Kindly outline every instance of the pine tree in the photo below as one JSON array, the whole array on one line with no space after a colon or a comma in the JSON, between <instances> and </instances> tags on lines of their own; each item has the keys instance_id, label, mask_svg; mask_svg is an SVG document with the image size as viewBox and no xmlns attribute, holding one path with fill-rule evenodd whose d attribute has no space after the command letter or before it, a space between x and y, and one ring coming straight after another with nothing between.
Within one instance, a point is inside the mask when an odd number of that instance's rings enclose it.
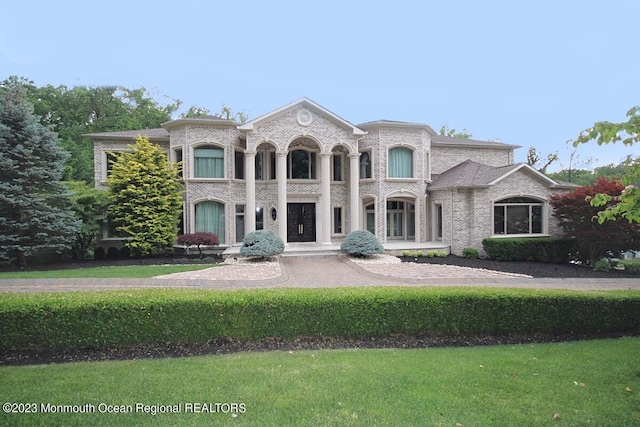
<instances>
[{"instance_id":1,"label":"pine tree","mask_svg":"<svg viewBox=\"0 0 640 427\"><path fill-rule=\"evenodd\" d=\"M33 106L27 102L22 88L16 85L7 85L0 88L0 258L5 260L17 258L19 265L24 266L27 256L48 251L60 251L68 248L79 225L70 206L68 189L61 183L64 162L67 155L58 148L57 136L42 125L33 113Z\"/></svg>"},{"instance_id":2,"label":"pine tree","mask_svg":"<svg viewBox=\"0 0 640 427\"><path fill-rule=\"evenodd\" d=\"M133 152L118 153L107 181L110 192L109 197L111 204L108 210L110 220L118 230L131 238L124 245L129 247L133 255L148 255L163 254L171 250L177 236L177 226L182 206L182 196L177 178L177 165L169 164L166 153L158 146L149 142L148 138L138 137L135 144L129 146Z\"/></svg>"}]
</instances>

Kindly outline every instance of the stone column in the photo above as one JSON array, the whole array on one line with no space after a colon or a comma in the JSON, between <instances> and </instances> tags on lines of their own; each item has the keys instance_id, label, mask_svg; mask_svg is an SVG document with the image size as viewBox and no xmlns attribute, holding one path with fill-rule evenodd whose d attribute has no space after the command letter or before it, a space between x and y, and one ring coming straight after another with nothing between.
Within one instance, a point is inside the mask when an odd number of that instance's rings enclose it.
<instances>
[{"instance_id":1,"label":"stone column","mask_svg":"<svg viewBox=\"0 0 640 427\"><path fill-rule=\"evenodd\" d=\"M277 180L278 202L277 215L278 233L283 242L287 245L287 160L287 151L278 151L276 155L277 156L276 175Z\"/></svg>"},{"instance_id":2,"label":"stone column","mask_svg":"<svg viewBox=\"0 0 640 427\"><path fill-rule=\"evenodd\" d=\"M331 210L330 187L330 165L331 153L321 153L321 200L322 236L322 244L327 245L331 245Z\"/></svg>"},{"instance_id":3,"label":"stone column","mask_svg":"<svg viewBox=\"0 0 640 427\"><path fill-rule=\"evenodd\" d=\"M255 230L256 225L255 221L256 213L256 209L255 194L256 190L255 183L255 159L256 153L255 151L251 152L245 152L245 179L246 193L245 216L245 235Z\"/></svg>"},{"instance_id":4,"label":"stone column","mask_svg":"<svg viewBox=\"0 0 640 427\"><path fill-rule=\"evenodd\" d=\"M350 202L350 231L354 231L360 228L360 216L359 209L360 205L359 194L359 153L353 153L349 155L350 161L350 185L349 183L350 192L349 196Z\"/></svg>"}]
</instances>

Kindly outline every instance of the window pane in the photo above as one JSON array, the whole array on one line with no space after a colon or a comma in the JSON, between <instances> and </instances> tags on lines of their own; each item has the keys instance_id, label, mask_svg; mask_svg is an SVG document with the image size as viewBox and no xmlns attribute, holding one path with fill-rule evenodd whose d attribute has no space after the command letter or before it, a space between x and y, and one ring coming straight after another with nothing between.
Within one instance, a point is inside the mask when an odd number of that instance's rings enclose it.
<instances>
[{"instance_id":1,"label":"window pane","mask_svg":"<svg viewBox=\"0 0 640 427\"><path fill-rule=\"evenodd\" d=\"M372 168L371 163L370 152L362 152L360 156L360 179L368 179L372 177Z\"/></svg>"},{"instance_id":2,"label":"window pane","mask_svg":"<svg viewBox=\"0 0 640 427\"><path fill-rule=\"evenodd\" d=\"M542 218L542 206L538 205L534 205L530 207L532 212L531 225L531 233L543 233Z\"/></svg>"},{"instance_id":3,"label":"window pane","mask_svg":"<svg viewBox=\"0 0 640 427\"><path fill-rule=\"evenodd\" d=\"M494 234L505 234L505 219L504 214L505 206L494 206Z\"/></svg>"},{"instance_id":4,"label":"window pane","mask_svg":"<svg viewBox=\"0 0 640 427\"><path fill-rule=\"evenodd\" d=\"M264 227L264 208L260 207L261 208L256 208L256 230L262 230Z\"/></svg>"},{"instance_id":5,"label":"window pane","mask_svg":"<svg viewBox=\"0 0 640 427\"><path fill-rule=\"evenodd\" d=\"M263 156L263 152L257 152L255 158L255 179L258 180L263 180L264 178L264 167Z\"/></svg>"},{"instance_id":6,"label":"window pane","mask_svg":"<svg viewBox=\"0 0 640 427\"><path fill-rule=\"evenodd\" d=\"M212 233L217 235L221 244L225 244L225 236L224 205L218 202L209 201L205 202L202 202L195 205L195 233L199 232Z\"/></svg>"},{"instance_id":7,"label":"window pane","mask_svg":"<svg viewBox=\"0 0 640 427\"><path fill-rule=\"evenodd\" d=\"M389 160L388 169L390 178L412 178L413 174L412 165L413 167L412 152L410 149L402 147L397 147L389 150Z\"/></svg>"},{"instance_id":8,"label":"window pane","mask_svg":"<svg viewBox=\"0 0 640 427\"><path fill-rule=\"evenodd\" d=\"M245 178L244 173L244 153L240 151L235 151L235 178L238 179L243 179Z\"/></svg>"},{"instance_id":9,"label":"window pane","mask_svg":"<svg viewBox=\"0 0 640 427\"><path fill-rule=\"evenodd\" d=\"M270 162L269 179L274 180L276 179L276 154L275 152L271 152L269 153L270 157Z\"/></svg>"},{"instance_id":10,"label":"window pane","mask_svg":"<svg viewBox=\"0 0 640 427\"><path fill-rule=\"evenodd\" d=\"M368 231L375 235L375 213L371 212L367 212L366 215L366 223L367 221L366 227Z\"/></svg>"},{"instance_id":11,"label":"window pane","mask_svg":"<svg viewBox=\"0 0 640 427\"><path fill-rule=\"evenodd\" d=\"M342 181L342 155L340 154L335 154L332 156L333 162L333 181Z\"/></svg>"},{"instance_id":12,"label":"window pane","mask_svg":"<svg viewBox=\"0 0 640 427\"><path fill-rule=\"evenodd\" d=\"M529 234L529 205L524 205L522 206L507 206L507 234Z\"/></svg>"},{"instance_id":13,"label":"window pane","mask_svg":"<svg viewBox=\"0 0 640 427\"><path fill-rule=\"evenodd\" d=\"M310 179L310 153L304 150L296 150L290 153L291 165L291 179Z\"/></svg>"},{"instance_id":14,"label":"window pane","mask_svg":"<svg viewBox=\"0 0 640 427\"><path fill-rule=\"evenodd\" d=\"M343 233L342 232L342 208L340 207L334 207L334 227L333 232L337 234Z\"/></svg>"},{"instance_id":15,"label":"window pane","mask_svg":"<svg viewBox=\"0 0 640 427\"><path fill-rule=\"evenodd\" d=\"M194 151L194 176L197 178L224 178L224 153L222 149L216 148L196 148Z\"/></svg>"}]
</instances>

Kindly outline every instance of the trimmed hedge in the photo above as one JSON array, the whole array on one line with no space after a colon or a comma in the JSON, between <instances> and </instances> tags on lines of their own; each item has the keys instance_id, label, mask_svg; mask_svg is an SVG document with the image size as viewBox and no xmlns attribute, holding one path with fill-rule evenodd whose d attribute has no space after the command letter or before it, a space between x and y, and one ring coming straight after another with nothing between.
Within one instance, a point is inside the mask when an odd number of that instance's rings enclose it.
<instances>
[{"instance_id":1,"label":"trimmed hedge","mask_svg":"<svg viewBox=\"0 0 640 427\"><path fill-rule=\"evenodd\" d=\"M500 261L532 261L558 263L567 263L571 258L571 254L575 252L574 242L571 239L550 237L532 237L530 238L487 238L482 241L483 247L490 258Z\"/></svg>"},{"instance_id":2,"label":"trimmed hedge","mask_svg":"<svg viewBox=\"0 0 640 427\"><path fill-rule=\"evenodd\" d=\"M237 339L256 340L268 337L294 338L298 336L379 337L395 334L438 337L473 336L478 337L505 334L629 333L640 334L640 293L628 291L589 292L489 289L483 290L411 288L338 288L334 289L293 289L230 291L164 290L137 290L90 293L57 293L41 294L5 293L0 303L0 351L35 349L60 351L76 349L102 349L119 346L173 342L200 343L217 338L229 337Z\"/></svg>"}]
</instances>

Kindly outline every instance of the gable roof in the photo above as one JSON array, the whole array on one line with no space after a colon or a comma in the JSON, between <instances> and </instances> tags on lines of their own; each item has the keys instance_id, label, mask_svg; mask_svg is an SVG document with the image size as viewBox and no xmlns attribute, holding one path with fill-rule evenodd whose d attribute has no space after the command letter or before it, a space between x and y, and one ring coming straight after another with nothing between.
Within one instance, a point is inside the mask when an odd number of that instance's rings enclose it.
<instances>
[{"instance_id":1,"label":"gable roof","mask_svg":"<svg viewBox=\"0 0 640 427\"><path fill-rule=\"evenodd\" d=\"M285 112L298 107L302 106L314 111L318 114L324 115L328 117L333 121L346 128L351 130L352 136L362 136L366 135L366 132L338 116L332 112L307 98L302 98L275 110L271 112L258 117L243 124L237 127L242 132L248 132L253 131L257 124L272 119Z\"/></svg>"},{"instance_id":2,"label":"gable roof","mask_svg":"<svg viewBox=\"0 0 640 427\"><path fill-rule=\"evenodd\" d=\"M373 127L381 127L404 128L412 128L423 129L427 131L431 136L436 135L435 131L429 126L425 124L421 123L399 121L395 121L391 120L382 119L378 120L359 124L358 127L364 128Z\"/></svg>"},{"instance_id":3,"label":"gable roof","mask_svg":"<svg viewBox=\"0 0 640 427\"><path fill-rule=\"evenodd\" d=\"M527 164L523 163L497 167L486 165L469 160L467 160L438 175L433 175L433 179L428 188L430 190L438 190L456 188L485 188L496 184L517 171L522 171L527 173L536 179L544 183L551 188L574 188L573 184L560 183L548 177Z\"/></svg>"}]
</instances>

